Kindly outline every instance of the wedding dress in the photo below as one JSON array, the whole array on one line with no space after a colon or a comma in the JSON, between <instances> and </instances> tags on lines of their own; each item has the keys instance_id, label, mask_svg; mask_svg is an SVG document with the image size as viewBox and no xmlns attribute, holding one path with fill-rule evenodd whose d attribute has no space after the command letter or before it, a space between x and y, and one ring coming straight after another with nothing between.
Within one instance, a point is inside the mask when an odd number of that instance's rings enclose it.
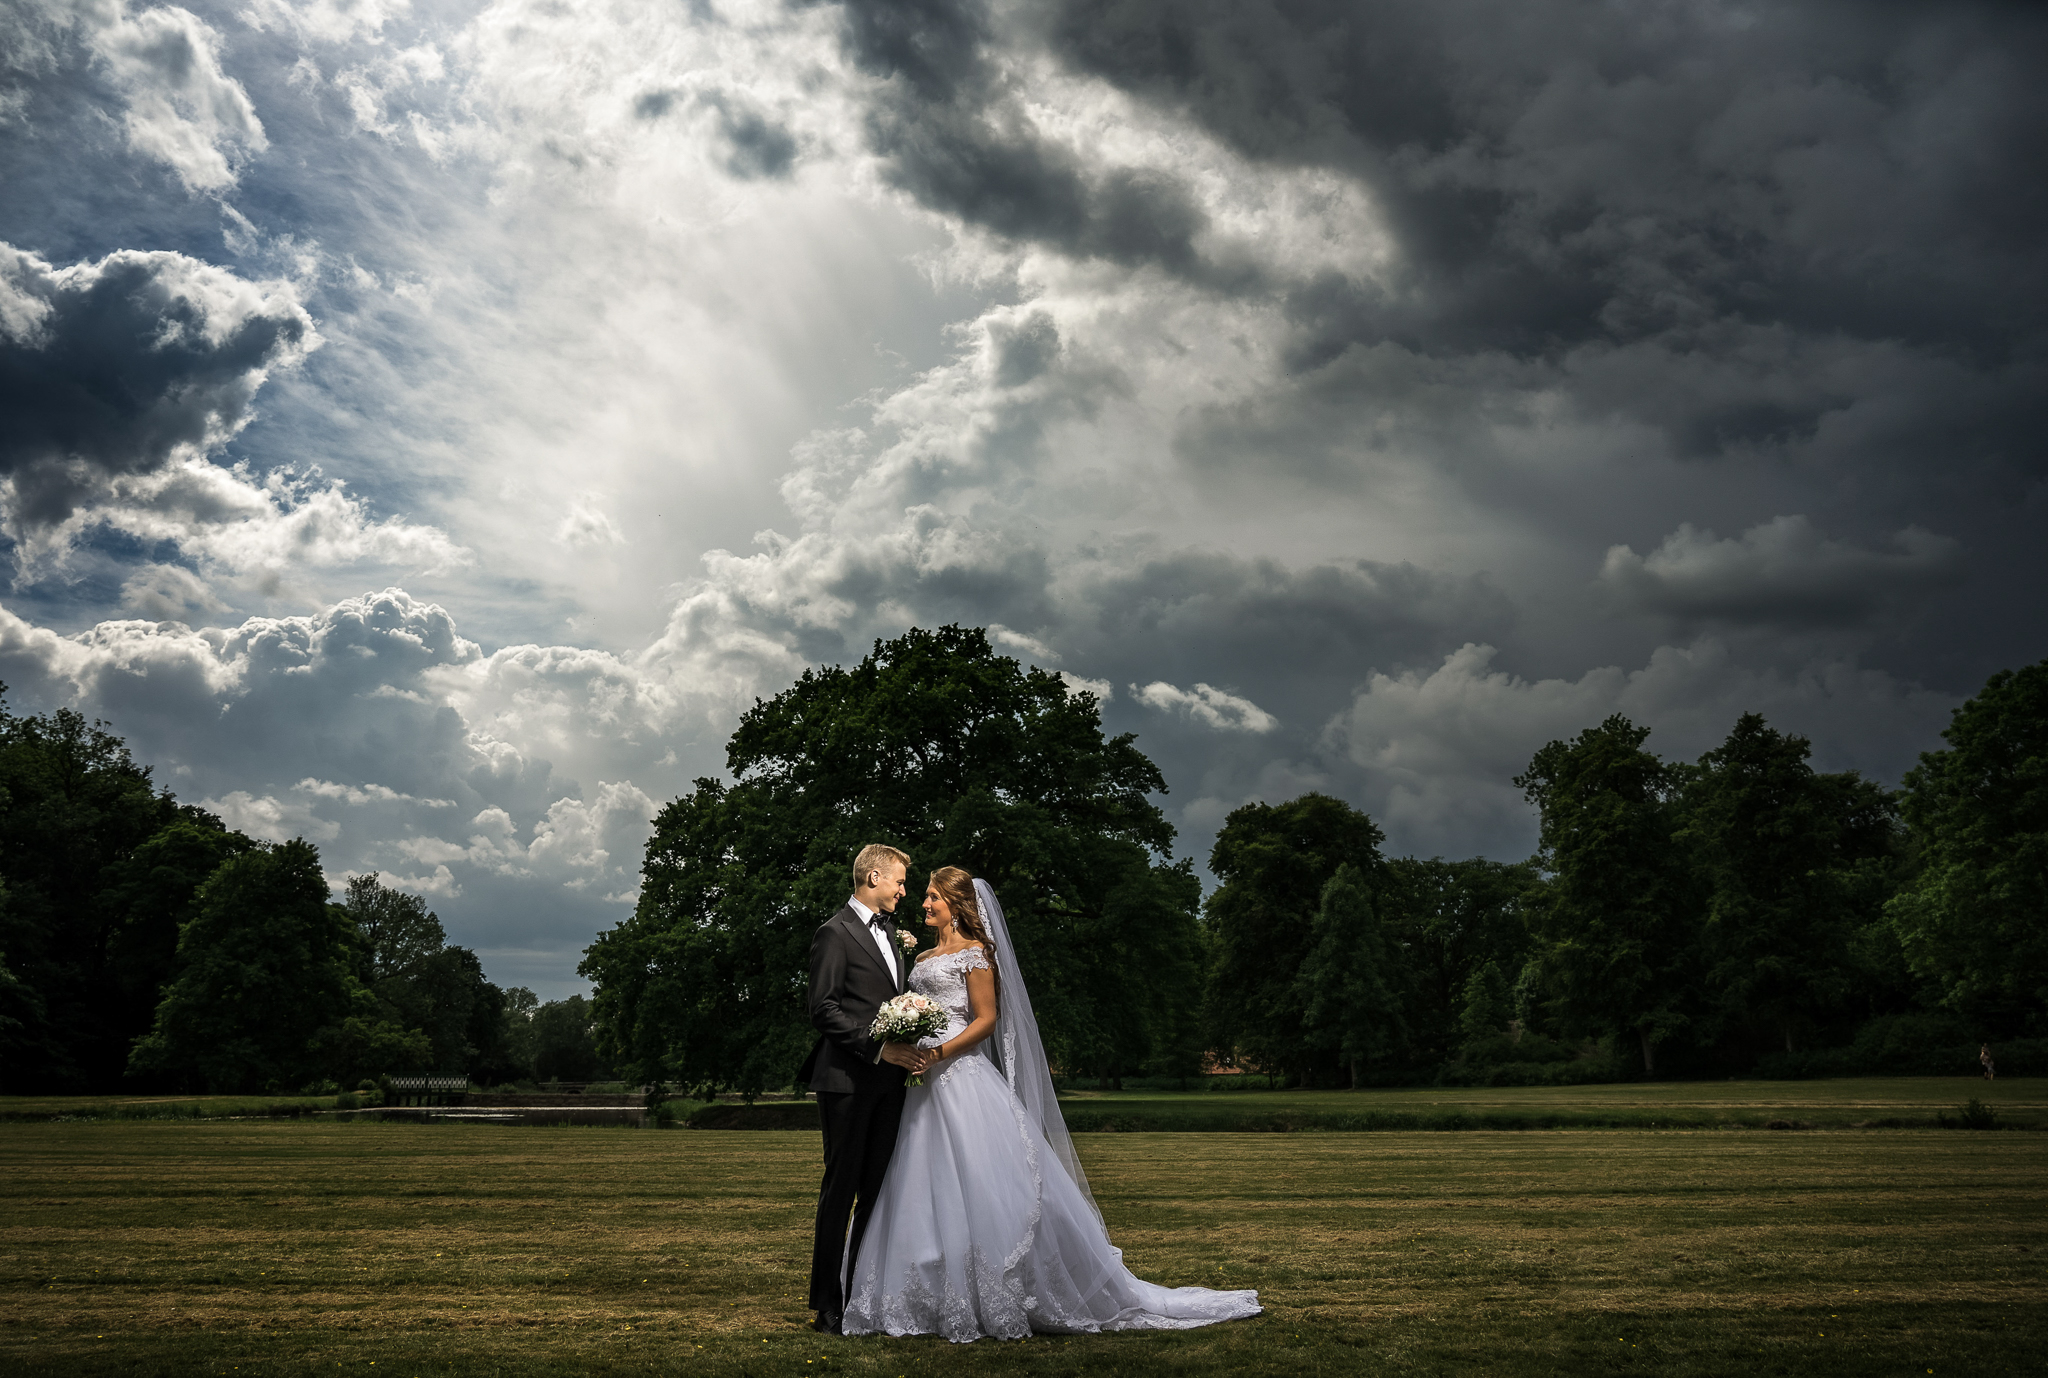
<instances>
[{"instance_id":1,"label":"wedding dress","mask_svg":"<svg viewBox=\"0 0 2048 1378\"><path fill-rule=\"evenodd\" d=\"M992 891L976 881L983 918L998 949L1000 1019L995 1033L976 1050L949 1060L908 1090L898 1140L858 1257L849 1261L842 1333L935 1334L956 1342L1051 1333L1190 1328L1258 1314L1257 1292L1163 1287L1136 1278L1110 1242L1052 1098L1037 1032ZM917 963L908 986L942 1005L950 1018L946 1029L922 1044L932 1047L958 1035L970 1021L967 972L990 965L979 945Z\"/></svg>"}]
</instances>

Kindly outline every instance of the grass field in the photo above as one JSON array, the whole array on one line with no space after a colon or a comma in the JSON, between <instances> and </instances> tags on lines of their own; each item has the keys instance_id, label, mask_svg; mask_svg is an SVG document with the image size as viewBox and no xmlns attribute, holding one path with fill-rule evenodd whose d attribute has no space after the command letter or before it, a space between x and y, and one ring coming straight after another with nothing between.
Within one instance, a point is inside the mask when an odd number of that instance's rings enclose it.
<instances>
[{"instance_id":1,"label":"grass field","mask_svg":"<svg viewBox=\"0 0 2048 1378\"><path fill-rule=\"evenodd\" d=\"M816 1135L346 1124L97 1122L0 1125L0 1372L101 1374L444 1373L937 1374L1349 1373L1974 1375L2038 1373L2048 1329L2048 1138L2032 1133L1846 1130L1823 1133L1584 1131L1442 1134L1090 1134L1079 1145L1114 1236L1139 1274L1161 1282L1257 1286L1269 1310L1259 1319L1196 1331L949 1346L937 1340L829 1340L810 1333L801 1303L819 1150Z\"/></svg>"},{"instance_id":2,"label":"grass field","mask_svg":"<svg viewBox=\"0 0 2048 1378\"><path fill-rule=\"evenodd\" d=\"M0 1096L0 1122L48 1120L54 1118L93 1119L187 1119L299 1114L334 1107L336 1096L289 1096L267 1095L179 1096L150 1095L141 1096Z\"/></svg>"},{"instance_id":3,"label":"grass field","mask_svg":"<svg viewBox=\"0 0 2048 1378\"><path fill-rule=\"evenodd\" d=\"M1167 1092L1072 1092L1061 1097L1068 1123L1078 1129L1256 1129L1263 1118L1275 1127L1337 1130L1458 1128L1759 1128L1775 1122L1810 1127L1933 1127L1971 1097L1980 1098L2009 1127L2048 1127L2048 1079L1859 1078L1804 1082L1766 1081L1628 1083L1566 1087L1461 1087L1335 1091L1238 1092L1219 1096Z\"/></svg>"},{"instance_id":4,"label":"grass field","mask_svg":"<svg viewBox=\"0 0 2048 1378\"><path fill-rule=\"evenodd\" d=\"M2008 1128L2048 1128L2048 1078L2011 1078L1988 1083L1976 1078L1861 1078L1820 1081L1663 1082L1563 1087L1374 1089L1362 1091L1270 1091L1255 1087L1214 1092L1077 1090L1060 1094L1069 1125L1077 1132L1224 1132L1567 1128L1762 1128L1774 1122L1805 1127L1933 1127L1971 1096L1984 1100ZM218 1096L44 1097L0 1097L0 1123L53 1119L192 1119L308 1115L334 1110L334 1097ZM812 1129L816 1123L815 1101L774 1101L750 1106L671 1101L677 1116L707 1128Z\"/></svg>"}]
</instances>

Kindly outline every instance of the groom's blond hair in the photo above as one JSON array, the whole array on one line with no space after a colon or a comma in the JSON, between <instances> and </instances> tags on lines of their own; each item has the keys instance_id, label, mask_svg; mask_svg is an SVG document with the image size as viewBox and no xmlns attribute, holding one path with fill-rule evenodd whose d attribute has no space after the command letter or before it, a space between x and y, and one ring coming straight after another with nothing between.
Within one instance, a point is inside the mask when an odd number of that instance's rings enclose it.
<instances>
[{"instance_id":1,"label":"groom's blond hair","mask_svg":"<svg viewBox=\"0 0 2048 1378\"><path fill-rule=\"evenodd\" d=\"M854 860L853 869L853 879L856 889L860 887L870 871L881 869L889 862L901 864L908 873L912 858L906 853L888 844L872 843L863 847Z\"/></svg>"}]
</instances>

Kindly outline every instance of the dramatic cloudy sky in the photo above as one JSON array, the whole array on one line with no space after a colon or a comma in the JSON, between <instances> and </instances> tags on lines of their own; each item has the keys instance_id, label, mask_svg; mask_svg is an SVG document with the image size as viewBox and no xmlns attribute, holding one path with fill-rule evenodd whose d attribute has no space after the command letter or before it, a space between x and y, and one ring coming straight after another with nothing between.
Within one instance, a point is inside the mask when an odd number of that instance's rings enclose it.
<instances>
[{"instance_id":1,"label":"dramatic cloudy sky","mask_svg":"<svg viewBox=\"0 0 2048 1378\"><path fill-rule=\"evenodd\" d=\"M1749 709L1813 738L1818 763L1895 781L1987 673L2048 655L2048 179L2048 14L2027 4L1241 0L221 0L0 0L0 673L17 712L70 704L110 720L172 789L258 835L316 840L334 877L369 868L422 891L497 980L566 994L581 947L629 906L652 811L709 773L742 706L914 624L979 623L1019 656L1091 686L1164 769L1183 853L1200 857L1231 807L1324 788L1369 809L1402 853L1525 856L1534 822L1508 780L1540 743L1625 711L1667 756L1695 757Z\"/></svg>"}]
</instances>

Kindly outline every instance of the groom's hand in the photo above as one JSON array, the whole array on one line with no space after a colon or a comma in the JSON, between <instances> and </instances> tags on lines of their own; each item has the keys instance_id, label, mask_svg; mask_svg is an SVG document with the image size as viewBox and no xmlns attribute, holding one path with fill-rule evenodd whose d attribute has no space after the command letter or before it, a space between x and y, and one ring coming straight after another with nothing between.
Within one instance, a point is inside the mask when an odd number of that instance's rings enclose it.
<instances>
[{"instance_id":1,"label":"groom's hand","mask_svg":"<svg viewBox=\"0 0 2048 1378\"><path fill-rule=\"evenodd\" d=\"M913 1072L922 1071L923 1051L913 1045L899 1042L890 1042L883 1045L882 1054L884 1060Z\"/></svg>"}]
</instances>

